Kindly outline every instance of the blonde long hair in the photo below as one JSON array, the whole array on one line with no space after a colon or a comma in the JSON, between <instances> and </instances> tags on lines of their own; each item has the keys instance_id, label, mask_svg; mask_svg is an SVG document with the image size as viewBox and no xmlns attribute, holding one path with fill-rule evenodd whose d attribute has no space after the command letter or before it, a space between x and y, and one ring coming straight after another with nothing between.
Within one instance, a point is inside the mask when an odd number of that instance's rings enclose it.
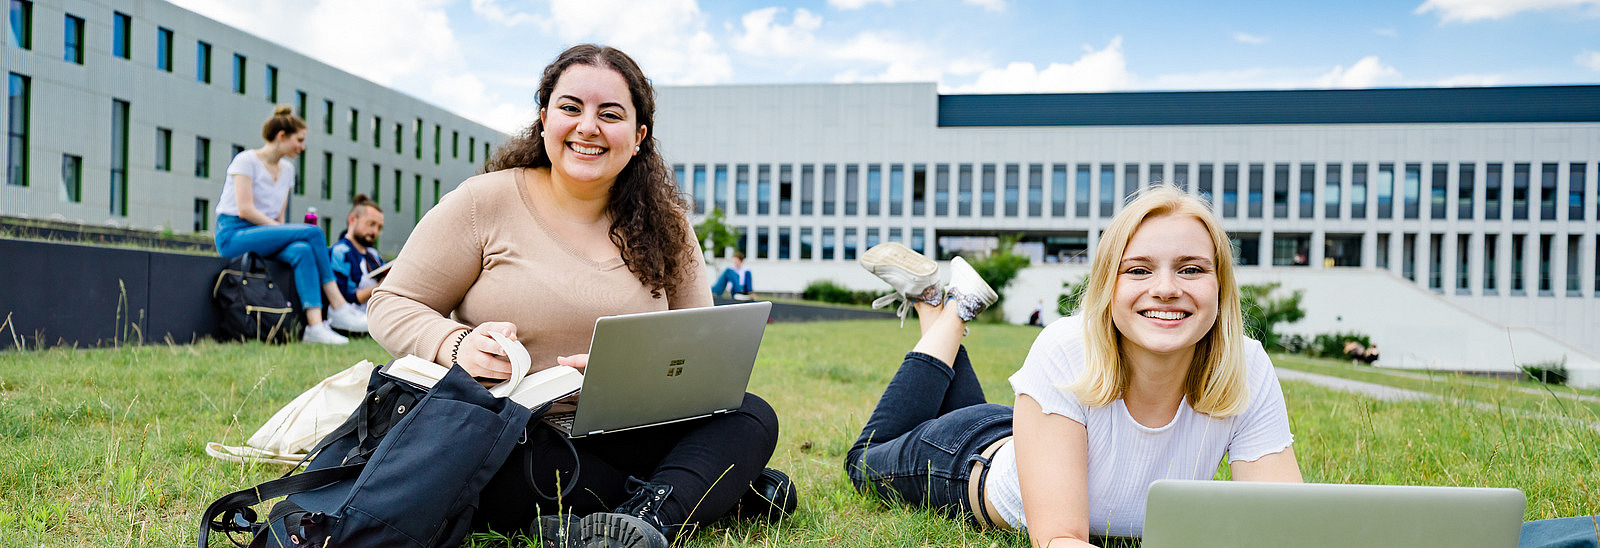
<instances>
[{"instance_id":1,"label":"blonde long hair","mask_svg":"<svg viewBox=\"0 0 1600 548\"><path fill-rule=\"evenodd\" d=\"M1133 235L1146 219L1170 215L1193 217L1206 227L1214 248L1213 257L1219 286L1218 313L1215 324L1196 345L1194 355L1182 386L1193 410L1214 417L1225 417L1242 412L1247 402L1246 372L1243 355L1244 334L1240 300L1229 239L1205 202L1172 186L1162 185L1147 190L1115 216L1099 241L1084 294L1082 309L1086 363L1083 375L1064 389L1076 395L1080 401L1091 407L1102 407L1124 396L1131 377L1126 356L1121 350L1121 335L1113 322L1111 310L1120 262Z\"/></svg>"}]
</instances>

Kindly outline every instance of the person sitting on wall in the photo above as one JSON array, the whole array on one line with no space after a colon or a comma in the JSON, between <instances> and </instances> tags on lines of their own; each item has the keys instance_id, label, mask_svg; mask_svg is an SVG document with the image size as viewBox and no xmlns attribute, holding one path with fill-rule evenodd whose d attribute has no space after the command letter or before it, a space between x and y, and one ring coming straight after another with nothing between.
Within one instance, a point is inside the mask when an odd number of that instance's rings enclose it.
<instances>
[{"instance_id":1,"label":"person sitting on wall","mask_svg":"<svg viewBox=\"0 0 1600 548\"><path fill-rule=\"evenodd\" d=\"M751 300L753 291L753 279L750 270L743 266L745 255L741 252L734 252L732 259L732 265L726 268L713 286L712 291L713 296L721 296L725 290L731 291L731 298L739 300Z\"/></svg>"},{"instance_id":2,"label":"person sitting on wall","mask_svg":"<svg viewBox=\"0 0 1600 548\"><path fill-rule=\"evenodd\" d=\"M347 230L330 249L331 266L336 284L344 299L363 313L377 282L370 274L385 263L376 248L376 241L383 229L384 215L377 203L363 193L356 197L347 219Z\"/></svg>"}]
</instances>

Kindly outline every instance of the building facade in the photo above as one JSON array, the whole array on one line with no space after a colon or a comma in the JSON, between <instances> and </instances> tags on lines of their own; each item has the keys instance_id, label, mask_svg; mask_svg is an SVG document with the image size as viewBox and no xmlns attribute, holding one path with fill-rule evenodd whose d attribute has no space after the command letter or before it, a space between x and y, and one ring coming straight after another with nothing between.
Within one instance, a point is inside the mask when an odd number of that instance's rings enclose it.
<instances>
[{"instance_id":1,"label":"building facade","mask_svg":"<svg viewBox=\"0 0 1600 548\"><path fill-rule=\"evenodd\" d=\"M237 152L261 146L260 128L276 105L290 105L308 124L307 150L296 160L296 180L285 217L300 220L308 207L315 207L330 239L342 231L353 196L363 192L379 202L387 214L380 250L395 255L421 215L459 182L476 173L505 135L425 102L342 71L265 40L159 0L63 0L48 2L11 0L1 69L8 75L7 140L0 151L8 166L0 191L0 214L182 233L211 231L227 166Z\"/></svg>"},{"instance_id":2,"label":"building facade","mask_svg":"<svg viewBox=\"0 0 1600 548\"><path fill-rule=\"evenodd\" d=\"M1128 198L1153 183L1173 184L1210 201L1232 237L1239 264L1264 270L1384 269L1465 308L1507 325L1534 326L1600 355L1600 244L1596 206L1600 172L1600 86L1291 91L979 95L939 95L932 83L678 87L662 88L657 132L700 216L719 208L744 235L740 247L763 271L803 270L808 278L850 279L858 253L882 241L898 241L937 259L992 249L999 236L1021 234L1019 249L1040 265L1084 263L1094 250L1100 233ZM806 281L769 275L766 291L800 291Z\"/></svg>"}]
</instances>

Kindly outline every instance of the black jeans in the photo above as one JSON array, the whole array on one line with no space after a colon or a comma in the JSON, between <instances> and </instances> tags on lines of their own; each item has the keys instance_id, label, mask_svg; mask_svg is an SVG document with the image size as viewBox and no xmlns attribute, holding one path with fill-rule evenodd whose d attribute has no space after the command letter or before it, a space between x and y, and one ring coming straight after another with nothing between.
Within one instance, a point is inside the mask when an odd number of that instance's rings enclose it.
<instances>
[{"instance_id":1,"label":"black jeans","mask_svg":"<svg viewBox=\"0 0 1600 548\"><path fill-rule=\"evenodd\" d=\"M964 348L959 348L954 364L947 365L932 356L916 352L908 353L846 457L845 468L858 491L876 493L881 499L939 510L949 517L977 525L966 494L973 462L980 460L983 448L1012 434L1012 407L987 403Z\"/></svg>"},{"instance_id":2,"label":"black jeans","mask_svg":"<svg viewBox=\"0 0 1600 548\"><path fill-rule=\"evenodd\" d=\"M735 412L689 421L573 440L577 458L555 430L545 425L530 429L529 441L518 446L482 493L474 523L505 533L525 528L535 516L562 513L582 515L613 510L632 496L626 485L628 477L674 486L659 514L664 523L694 525L716 519L729 511L761 472L775 450L779 429L775 411L761 398L747 393L741 407ZM554 496L570 484L573 490L559 501L545 500L530 487L524 476L525 452L531 453L534 479L540 492Z\"/></svg>"}]
</instances>

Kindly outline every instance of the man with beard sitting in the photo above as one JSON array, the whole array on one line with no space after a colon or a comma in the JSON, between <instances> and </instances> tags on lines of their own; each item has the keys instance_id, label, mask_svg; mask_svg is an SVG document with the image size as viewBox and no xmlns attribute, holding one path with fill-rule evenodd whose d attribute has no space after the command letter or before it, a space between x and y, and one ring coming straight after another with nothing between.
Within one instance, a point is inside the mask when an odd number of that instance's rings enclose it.
<instances>
[{"instance_id":1,"label":"man with beard sitting","mask_svg":"<svg viewBox=\"0 0 1600 548\"><path fill-rule=\"evenodd\" d=\"M364 313L366 304L378 282L372 273L384 264L376 248L376 241L383 228L384 215L377 203L363 193L356 197L347 219L347 229L338 241L330 248L331 264L336 284L346 300Z\"/></svg>"}]
</instances>

